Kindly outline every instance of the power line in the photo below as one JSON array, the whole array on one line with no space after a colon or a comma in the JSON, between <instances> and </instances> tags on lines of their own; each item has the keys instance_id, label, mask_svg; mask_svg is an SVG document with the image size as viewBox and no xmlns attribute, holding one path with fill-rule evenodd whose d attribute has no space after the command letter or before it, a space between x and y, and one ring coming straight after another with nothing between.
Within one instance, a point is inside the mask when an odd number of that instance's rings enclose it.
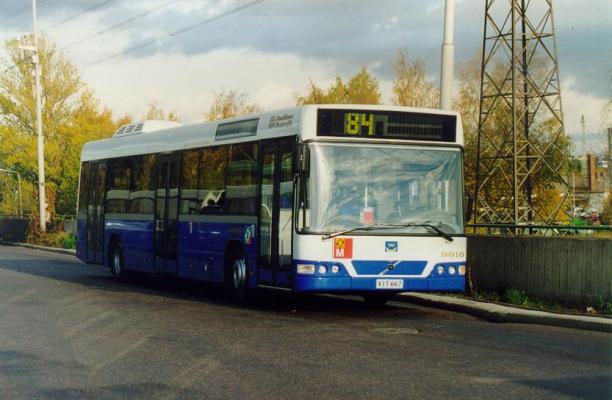
<instances>
[{"instance_id":1,"label":"power line","mask_svg":"<svg viewBox=\"0 0 612 400\"><path fill-rule=\"evenodd\" d=\"M175 31L169 33L160 38L152 39L137 45L89 63L84 66L85 68L91 66L99 64L118 57L150 46L157 43L162 39L167 38L171 38L208 24L215 21L226 17L264 2L265 0L255 0L227 11Z\"/></svg>"},{"instance_id":2,"label":"power line","mask_svg":"<svg viewBox=\"0 0 612 400\"><path fill-rule=\"evenodd\" d=\"M31 9L32 5L28 3L28 5L22 7L6 15L5 17L0 23L4 23L26 12ZM49 0L39 0L38 3L39 5Z\"/></svg>"},{"instance_id":3,"label":"power line","mask_svg":"<svg viewBox=\"0 0 612 400\"><path fill-rule=\"evenodd\" d=\"M126 25L136 20L148 15L161 9L176 2L173 0L162 4L159 6L147 11L142 12L116 24L109 27L103 29L93 34L81 39L75 41L69 44L62 47L61 50L64 50L71 47L89 40L97 36L102 35Z\"/></svg>"},{"instance_id":4,"label":"power line","mask_svg":"<svg viewBox=\"0 0 612 400\"><path fill-rule=\"evenodd\" d=\"M43 31L47 31L55 28L65 23L69 22L98 9L103 7L108 4L113 2L117 0L105 0L85 10L80 13L66 18L52 25Z\"/></svg>"}]
</instances>

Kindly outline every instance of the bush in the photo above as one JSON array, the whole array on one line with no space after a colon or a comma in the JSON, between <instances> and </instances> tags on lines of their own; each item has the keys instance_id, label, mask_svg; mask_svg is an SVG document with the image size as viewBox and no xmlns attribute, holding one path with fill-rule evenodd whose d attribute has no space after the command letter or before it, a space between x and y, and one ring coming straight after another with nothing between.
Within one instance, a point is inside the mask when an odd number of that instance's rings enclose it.
<instances>
[{"instance_id":1,"label":"bush","mask_svg":"<svg viewBox=\"0 0 612 400\"><path fill-rule=\"evenodd\" d=\"M503 297L503 301L507 303L518 305L528 305L529 301L524 291L514 288L510 288L505 291Z\"/></svg>"},{"instance_id":2,"label":"bush","mask_svg":"<svg viewBox=\"0 0 612 400\"><path fill-rule=\"evenodd\" d=\"M62 240L62 244L64 248L69 249L75 249L76 247L76 238L74 235L70 234L68 234L68 237L67 237Z\"/></svg>"}]
</instances>

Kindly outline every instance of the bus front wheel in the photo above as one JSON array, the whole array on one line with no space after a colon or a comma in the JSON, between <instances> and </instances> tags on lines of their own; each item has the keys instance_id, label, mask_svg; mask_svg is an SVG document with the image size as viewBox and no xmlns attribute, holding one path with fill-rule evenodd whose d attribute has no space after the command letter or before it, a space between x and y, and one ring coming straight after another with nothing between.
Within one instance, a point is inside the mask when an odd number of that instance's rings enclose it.
<instances>
[{"instance_id":1,"label":"bus front wheel","mask_svg":"<svg viewBox=\"0 0 612 400\"><path fill-rule=\"evenodd\" d=\"M228 259L228 263L226 267L226 274L225 281L226 291L229 297L240 302L246 302L248 292L247 283L247 269L245 256L240 252L236 252Z\"/></svg>"}]
</instances>

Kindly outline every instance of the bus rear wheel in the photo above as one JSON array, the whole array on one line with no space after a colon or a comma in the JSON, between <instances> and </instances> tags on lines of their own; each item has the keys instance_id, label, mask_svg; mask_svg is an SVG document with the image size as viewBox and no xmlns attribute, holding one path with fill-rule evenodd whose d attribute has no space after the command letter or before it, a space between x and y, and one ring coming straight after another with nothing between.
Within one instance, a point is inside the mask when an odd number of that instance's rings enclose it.
<instances>
[{"instance_id":1,"label":"bus rear wheel","mask_svg":"<svg viewBox=\"0 0 612 400\"><path fill-rule=\"evenodd\" d=\"M367 306L371 308L381 308L385 306L387 302L392 298L392 294L387 294L374 293L368 294L363 295L364 300Z\"/></svg>"},{"instance_id":2,"label":"bus rear wheel","mask_svg":"<svg viewBox=\"0 0 612 400\"><path fill-rule=\"evenodd\" d=\"M109 252L110 258L110 269L112 276L116 279L121 279L125 278L126 274L124 267L124 263L122 247L120 241L113 241Z\"/></svg>"}]
</instances>

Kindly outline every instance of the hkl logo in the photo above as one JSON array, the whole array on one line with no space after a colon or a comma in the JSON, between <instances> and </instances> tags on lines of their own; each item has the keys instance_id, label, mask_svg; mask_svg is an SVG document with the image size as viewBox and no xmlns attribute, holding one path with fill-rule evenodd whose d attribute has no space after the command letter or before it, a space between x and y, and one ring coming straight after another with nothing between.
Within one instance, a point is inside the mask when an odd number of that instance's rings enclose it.
<instances>
[{"instance_id":1,"label":"hkl logo","mask_svg":"<svg viewBox=\"0 0 612 400\"><path fill-rule=\"evenodd\" d=\"M334 238L333 255L334 258L352 258L353 240L352 238Z\"/></svg>"}]
</instances>

